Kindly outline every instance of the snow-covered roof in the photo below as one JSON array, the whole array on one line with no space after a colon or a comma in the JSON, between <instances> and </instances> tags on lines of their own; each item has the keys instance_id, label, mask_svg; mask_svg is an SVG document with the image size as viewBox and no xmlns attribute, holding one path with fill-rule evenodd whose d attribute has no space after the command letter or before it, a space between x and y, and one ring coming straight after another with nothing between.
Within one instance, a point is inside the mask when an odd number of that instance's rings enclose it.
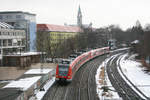
<instances>
[{"instance_id":1,"label":"snow-covered roof","mask_svg":"<svg viewBox=\"0 0 150 100\"><path fill-rule=\"evenodd\" d=\"M46 74L53 70L54 69L31 69L29 70L23 74Z\"/></svg>"},{"instance_id":2,"label":"snow-covered roof","mask_svg":"<svg viewBox=\"0 0 150 100\"><path fill-rule=\"evenodd\" d=\"M43 54L40 52L24 52L26 53L22 52L18 52L14 54L4 55L7 56L23 56L36 55ZM45 54L45 52L42 53Z\"/></svg>"},{"instance_id":3,"label":"snow-covered roof","mask_svg":"<svg viewBox=\"0 0 150 100\"><path fill-rule=\"evenodd\" d=\"M115 43L116 39L110 39L107 41L114 41Z\"/></svg>"},{"instance_id":4,"label":"snow-covered roof","mask_svg":"<svg viewBox=\"0 0 150 100\"><path fill-rule=\"evenodd\" d=\"M39 52L27 52L25 53L21 53L21 55L26 55L24 56L29 55L33 55L42 54Z\"/></svg>"},{"instance_id":5,"label":"snow-covered roof","mask_svg":"<svg viewBox=\"0 0 150 100\"><path fill-rule=\"evenodd\" d=\"M35 76L37 77L32 77L28 78L20 79L19 80L10 82L9 84L4 87L5 88L18 88L24 91L25 91L38 81L41 77L42 76Z\"/></svg>"},{"instance_id":6,"label":"snow-covered roof","mask_svg":"<svg viewBox=\"0 0 150 100\"><path fill-rule=\"evenodd\" d=\"M37 15L32 13L20 11L0 11L0 14L24 14L36 16Z\"/></svg>"},{"instance_id":7,"label":"snow-covered roof","mask_svg":"<svg viewBox=\"0 0 150 100\"><path fill-rule=\"evenodd\" d=\"M136 40L130 43L135 44L139 43L139 40Z\"/></svg>"}]
</instances>

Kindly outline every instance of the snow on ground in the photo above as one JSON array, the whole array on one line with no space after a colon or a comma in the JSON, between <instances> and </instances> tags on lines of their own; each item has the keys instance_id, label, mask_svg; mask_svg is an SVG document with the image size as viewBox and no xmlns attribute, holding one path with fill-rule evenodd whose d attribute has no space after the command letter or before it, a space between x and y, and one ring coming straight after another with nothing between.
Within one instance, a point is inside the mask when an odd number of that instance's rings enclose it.
<instances>
[{"instance_id":1,"label":"snow on ground","mask_svg":"<svg viewBox=\"0 0 150 100\"><path fill-rule=\"evenodd\" d=\"M41 100L50 87L52 86L55 81L55 77L52 78L52 79L47 82L44 86L44 91L38 91L36 95L37 100Z\"/></svg>"},{"instance_id":2,"label":"snow on ground","mask_svg":"<svg viewBox=\"0 0 150 100\"><path fill-rule=\"evenodd\" d=\"M100 99L101 100L101 99L104 100L105 99L110 100L114 99L115 100L123 100L121 99L120 98L117 92L113 92L116 90L112 87L112 85L110 81L106 72L105 67L108 61L112 58L118 55L113 55L115 56L112 56L104 61L99 67L97 70L96 77L95 75L97 87L97 93ZM105 91L105 94L101 88L104 86L107 86L110 90L106 93ZM101 76L104 71L101 70L105 70L104 76L103 77ZM110 91L111 90L113 91Z\"/></svg>"},{"instance_id":3,"label":"snow on ground","mask_svg":"<svg viewBox=\"0 0 150 100\"><path fill-rule=\"evenodd\" d=\"M41 76L35 76L37 77L26 78L20 79L16 81L13 81L6 85L4 88L19 88L23 90L24 91L25 91L29 88L41 78Z\"/></svg>"},{"instance_id":4,"label":"snow on ground","mask_svg":"<svg viewBox=\"0 0 150 100\"><path fill-rule=\"evenodd\" d=\"M111 52L121 51L124 50L128 50L130 48L122 48L118 49L110 51Z\"/></svg>"},{"instance_id":5,"label":"snow on ground","mask_svg":"<svg viewBox=\"0 0 150 100\"><path fill-rule=\"evenodd\" d=\"M121 65L122 70L124 73L134 85L135 85L148 97L150 97L150 77L149 73L144 72L144 68L142 67L141 63L138 62L133 60L134 55L133 57L132 55L129 59L124 59L129 55L128 54L124 55L121 59L120 65Z\"/></svg>"},{"instance_id":6,"label":"snow on ground","mask_svg":"<svg viewBox=\"0 0 150 100\"><path fill-rule=\"evenodd\" d=\"M28 52L24 53L21 53L21 55L34 55L41 54L41 52Z\"/></svg>"},{"instance_id":7,"label":"snow on ground","mask_svg":"<svg viewBox=\"0 0 150 100\"><path fill-rule=\"evenodd\" d=\"M53 70L54 69L31 69L29 70L23 74L46 74Z\"/></svg>"}]
</instances>

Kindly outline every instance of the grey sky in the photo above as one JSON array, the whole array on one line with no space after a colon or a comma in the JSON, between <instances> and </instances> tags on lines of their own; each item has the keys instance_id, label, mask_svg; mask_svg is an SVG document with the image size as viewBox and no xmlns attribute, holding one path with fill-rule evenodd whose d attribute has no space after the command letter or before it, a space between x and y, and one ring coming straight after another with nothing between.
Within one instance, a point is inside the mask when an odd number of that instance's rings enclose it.
<instances>
[{"instance_id":1,"label":"grey sky","mask_svg":"<svg viewBox=\"0 0 150 100\"><path fill-rule=\"evenodd\" d=\"M1 0L0 6L0 11L12 11L10 10L17 11L28 11L28 12L37 14L37 23L57 24L62 25L65 23L70 24L76 24L76 18L79 4L80 4L83 17L83 23L86 24L92 22L94 27L100 27L113 24L117 24L121 26L121 28L125 28L130 27L134 25L137 19L140 21L143 26L147 23L150 23L150 12L149 14L150 6L150 0Z\"/></svg>"}]
</instances>

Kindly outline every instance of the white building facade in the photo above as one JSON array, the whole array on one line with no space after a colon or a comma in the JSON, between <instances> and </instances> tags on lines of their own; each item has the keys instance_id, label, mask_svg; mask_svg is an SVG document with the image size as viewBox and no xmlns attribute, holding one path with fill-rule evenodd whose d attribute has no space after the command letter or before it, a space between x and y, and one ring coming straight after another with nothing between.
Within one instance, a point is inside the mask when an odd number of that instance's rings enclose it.
<instances>
[{"instance_id":1,"label":"white building facade","mask_svg":"<svg viewBox=\"0 0 150 100\"><path fill-rule=\"evenodd\" d=\"M26 12L18 11L11 11L9 12L0 12L0 22L4 22L8 24L13 26L16 29L24 29L26 33L26 44L25 42L26 47L26 51L35 51L35 47L36 35L36 16L37 15Z\"/></svg>"},{"instance_id":2,"label":"white building facade","mask_svg":"<svg viewBox=\"0 0 150 100\"><path fill-rule=\"evenodd\" d=\"M2 65L2 61L3 55L7 55L16 53L20 52L24 52L25 50L25 48L26 34L25 30L13 29L13 27L5 23L1 22L0 23L0 65Z\"/></svg>"}]
</instances>

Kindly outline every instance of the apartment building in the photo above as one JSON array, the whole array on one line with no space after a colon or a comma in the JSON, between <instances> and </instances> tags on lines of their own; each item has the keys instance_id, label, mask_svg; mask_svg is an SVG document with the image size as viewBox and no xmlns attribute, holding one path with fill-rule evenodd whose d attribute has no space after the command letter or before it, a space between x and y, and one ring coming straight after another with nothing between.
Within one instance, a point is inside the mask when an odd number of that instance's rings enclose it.
<instances>
[{"instance_id":1,"label":"apartment building","mask_svg":"<svg viewBox=\"0 0 150 100\"><path fill-rule=\"evenodd\" d=\"M46 24L37 24L37 35L40 35L42 38L42 35L46 37L47 35L50 39L50 42L52 51L50 52L53 52L53 48L55 48L55 46L58 42L59 44L60 39L63 43L63 41L68 39L72 37L74 37L79 33L84 31L79 27L77 26L66 26L60 25ZM48 33L48 35L45 34Z\"/></svg>"}]
</instances>

